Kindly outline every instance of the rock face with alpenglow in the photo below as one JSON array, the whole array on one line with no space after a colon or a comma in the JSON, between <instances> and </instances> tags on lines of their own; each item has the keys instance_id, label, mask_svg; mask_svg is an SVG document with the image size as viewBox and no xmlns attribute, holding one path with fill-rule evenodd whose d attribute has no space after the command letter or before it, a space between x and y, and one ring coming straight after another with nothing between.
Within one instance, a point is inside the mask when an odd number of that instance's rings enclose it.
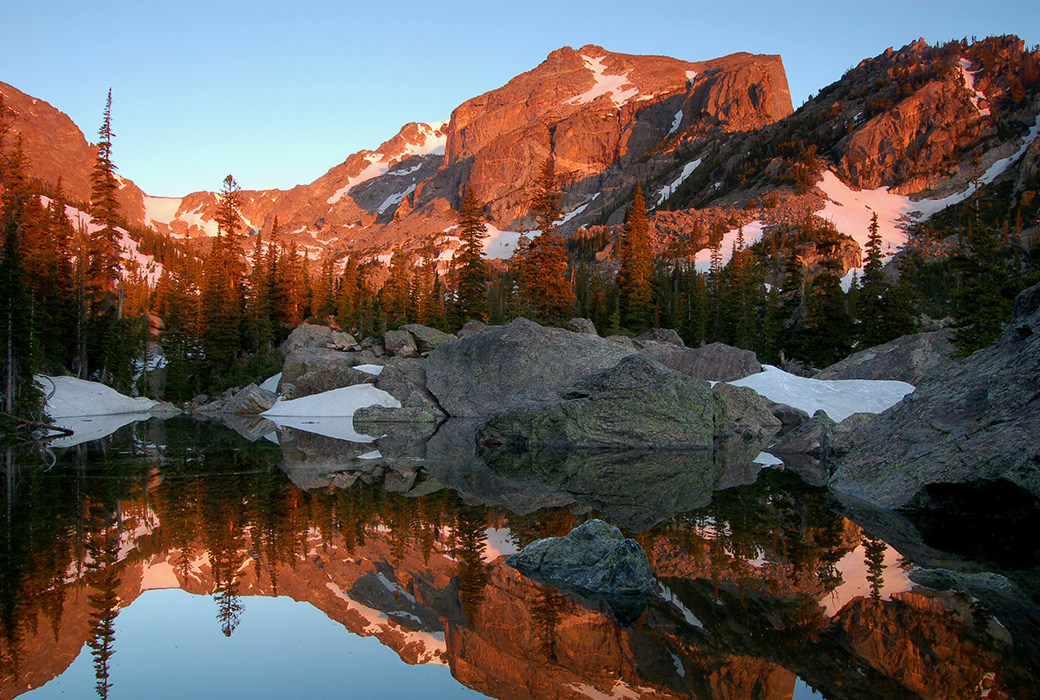
<instances>
[{"instance_id":1,"label":"rock face with alpenglow","mask_svg":"<svg viewBox=\"0 0 1040 700\"><path fill-rule=\"evenodd\" d=\"M634 350L614 341L560 329L544 327L521 317L506 325L489 327L450 343L446 343L431 352L425 363L427 387L448 415L459 417L486 417L522 392L534 388L556 388L570 385L591 372L611 367Z\"/></svg>"},{"instance_id":2,"label":"rock face with alpenglow","mask_svg":"<svg viewBox=\"0 0 1040 700\"><path fill-rule=\"evenodd\" d=\"M713 445L715 415L713 396L708 383L685 376L641 355L630 355L613 367L592 374L570 386L545 395L519 400L492 415L477 436L481 443L490 446L500 445L513 448L546 447L562 449L707 448Z\"/></svg>"},{"instance_id":3,"label":"rock face with alpenglow","mask_svg":"<svg viewBox=\"0 0 1040 700\"><path fill-rule=\"evenodd\" d=\"M818 379L858 379L903 381L916 386L930 373L950 364L954 349L951 342L952 333L949 329L903 336L881 345L860 351L825 369L814 377Z\"/></svg>"},{"instance_id":4,"label":"rock face with alpenglow","mask_svg":"<svg viewBox=\"0 0 1040 700\"><path fill-rule=\"evenodd\" d=\"M999 342L926 377L914 392L897 405L846 436L836 445L838 466L830 483L832 488L888 507L929 504L929 486L939 484L960 484L969 487L987 482L1010 484L1040 498L1040 319L1040 284L1023 291L1016 299L1013 316Z\"/></svg>"},{"instance_id":5,"label":"rock face with alpenglow","mask_svg":"<svg viewBox=\"0 0 1040 700\"><path fill-rule=\"evenodd\" d=\"M590 520L563 537L547 538L533 542L508 559L508 563L526 575L540 581L598 596L640 596L648 594L656 583L646 553L635 540L624 538L619 529L600 520Z\"/></svg>"}]
</instances>

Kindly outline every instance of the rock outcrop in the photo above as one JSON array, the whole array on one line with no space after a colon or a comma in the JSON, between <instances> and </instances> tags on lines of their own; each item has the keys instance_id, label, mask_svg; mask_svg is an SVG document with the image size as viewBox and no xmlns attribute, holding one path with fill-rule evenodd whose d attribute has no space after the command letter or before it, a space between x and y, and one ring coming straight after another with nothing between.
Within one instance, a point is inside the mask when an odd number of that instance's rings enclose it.
<instances>
[{"instance_id":1,"label":"rock outcrop","mask_svg":"<svg viewBox=\"0 0 1040 700\"><path fill-rule=\"evenodd\" d=\"M951 363L954 350L951 341L951 330L942 330L904 336L881 345L862 350L837 363L826 368L816 375L816 379L859 379L904 381L916 386L929 374Z\"/></svg>"},{"instance_id":2,"label":"rock outcrop","mask_svg":"<svg viewBox=\"0 0 1040 700\"><path fill-rule=\"evenodd\" d=\"M937 484L975 484L1005 482L1040 498L1040 443L1037 439L1037 427L1040 423L1040 284L1022 292L1017 298L1012 319L997 343L926 377L914 392L888 411L871 420L836 446L843 453L836 459L838 467L829 485L834 489L890 507L928 506L930 487Z\"/></svg>"},{"instance_id":3,"label":"rock outcrop","mask_svg":"<svg viewBox=\"0 0 1040 700\"><path fill-rule=\"evenodd\" d=\"M521 398L491 416L479 433L481 444L520 448L535 447L565 449L710 448L714 440L715 408L711 391L707 383L670 370L642 355L631 355L621 360L616 366L591 374L574 384L549 394L528 399Z\"/></svg>"},{"instance_id":4,"label":"rock outcrop","mask_svg":"<svg viewBox=\"0 0 1040 700\"><path fill-rule=\"evenodd\" d=\"M632 351L613 341L559 329L544 327L521 317L504 326L491 326L439 347L425 360L426 386L448 415L459 417L487 417L522 392L535 388L550 389L567 386L595 371L611 367Z\"/></svg>"},{"instance_id":5,"label":"rock outcrop","mask_svg":"<svg viewBox=\"0 0 1040 700\"><path fill-rule=\"evenodd\" d=\"M754 352L734 347L721 343L712 343L698 348L691 348L669 354L660 360L666 366L689 376L710 381L734 381L762 371L762 367Z\"/></svg>"}]
</instances>

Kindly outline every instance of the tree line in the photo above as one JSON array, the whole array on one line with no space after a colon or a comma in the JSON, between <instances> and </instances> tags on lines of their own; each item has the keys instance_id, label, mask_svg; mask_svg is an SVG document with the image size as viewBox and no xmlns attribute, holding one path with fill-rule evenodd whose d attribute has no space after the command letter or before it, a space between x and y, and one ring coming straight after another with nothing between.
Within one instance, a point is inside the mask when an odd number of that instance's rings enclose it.
<instances>
[{"instance_id":1,"label":"tree line","mask_svg":"<svg viewBox=\"0 0 1040 700\"><path fill-rule=\"evenodd\" d=\"M564 326L572 317L590 318L600 333L637 335L653 327L674 328L689 347L719 341L755 351L764 362L821 368L859 350L916 331L921 313L938 305L955 320L957 345L964 354L994 341L1009 315L1014 294L1037 276L1028 255L1010 255L987 224L968 229L955 256L936 260L906 255L898 282L885 272L877 216L870 227L862 274L846 292L841 286L843 237L827 222L810 215L797 224L778 227L750 245L740 229L730 251L722 251L723 226L709 232L710 266L699 270L690 258L654 252L645 199L638 185L621 226L562 238L561 182L552 158L543 161L528 203L535 230L521 235L510 260L487 260L485 208L468 186L461 194L458 209L458 246L444 270L429 247L412 252L395 247L387 270L377 259L324 260L317 266L281 236L278 221L246 238L239 187L230 174L221 185L216 212L217 234L201 256L145 231L134 230L163 266L154 287L134 265L120 263L120 242L130 228L120 214L112 153L111 96L109 92L99 133L87 225L72 226L60 183L52 189L32 180L19 138L7 144L10 111L0 105L0 173L3 243L0 253L0 342L4 414L41 418L43 394L32 378L36 372L67 373L108 384L127 393L145 393L175 401L261 379L281 368L280 342L303 320L334 325L363 338L412 322L454 332L470 320L500 324L522 315L545 325ZM155 326L160 326L165 382L149 381ZM936 290L934 278L954 281Z\"/></svg>"}]
</instances>

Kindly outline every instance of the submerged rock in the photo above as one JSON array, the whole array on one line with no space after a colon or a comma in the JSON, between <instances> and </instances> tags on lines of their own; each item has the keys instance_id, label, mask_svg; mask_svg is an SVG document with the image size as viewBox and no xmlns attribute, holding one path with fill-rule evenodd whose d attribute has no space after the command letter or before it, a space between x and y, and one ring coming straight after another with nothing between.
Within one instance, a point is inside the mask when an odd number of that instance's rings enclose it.
<instances>
[{"instance_id":1,"label":"submerged rock","mask_svg":"<svg viewBox=\"0 0 1040 700\"><path fill-rule=\"evenodd\" d=\"M656 582L645 551L635 540L625 538L619 529L600 520L591 520L576 528L564 537L547 538L533 542L508 559L507 563L526 575L542 582L598 597L638 597L650 594Z\"/></svg>"}]
</instances>

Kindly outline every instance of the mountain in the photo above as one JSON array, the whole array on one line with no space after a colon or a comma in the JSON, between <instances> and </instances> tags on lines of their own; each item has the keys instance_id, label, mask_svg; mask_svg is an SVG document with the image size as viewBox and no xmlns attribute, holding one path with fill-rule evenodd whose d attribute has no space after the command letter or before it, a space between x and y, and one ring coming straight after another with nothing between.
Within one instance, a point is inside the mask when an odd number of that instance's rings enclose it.
<instances>
[{"instance_id":1,"label":"mountain","mask_svg":"<svg viewBox=\"0 0 1040 700\"><path fill-rule=\"evenodd\" d=\"M667 57L624 55L591 45L554 51L539 66L456 108L446 123L406 125L376 150L355 153L313 182L287 190L242 191L243 226L268 236L277 217L282 240L291 240L311 258L388 254L395 246L416 250L430 246L437 256L453 245L450 234L461 193L470 185L484 205L493 233L533 229L527 210L536 170L547 157L554 156L563 189L564 233L620 224L637 182L646 190L656 252L707 260L708 233L720 230L726 251L742 226L748 244L815 212L849 237L841 255L847 268L857 268L871 214L877 212L889 254L908 240L902 224L910 217L925 218L991 184L1009 183L1008 203L1025 203L1026 222L1035 221L1040 175L1037 114L1040 110L1040 56L1014 37L997 37L975 42L957 41L934 47L922 41L866 59L794 112L781 58L742 53L694 64ZM73 198L86 199L93 150L67 117L44 103L2 86L38 178L53 182L60 173ZM215 234L216 193L203 191L178 198L149 197L124 178L121 196L128 219L190 242ZM512 252L502 242L496 256Z\"/></svg>"},{"instance_id":2,"label":"mountain","mask_svg":"<svg viewBox=\"0 0 1040 700\"><path fill-rule=\"evenodd\" d=\"M89 144L81 131L66 114L56 109L45 101L32 97L5 83L0 82L0 95L6 108L11 112L10 131L5 138L5 150L12 148L19 139L29 162L29 175L53 187L60 180L66 197L70 202L89 203L91 187L90 178L97 152L96 144ZM120 187L117 195L123 214L132 222L142 222L144 213L142 202L145 195L131 180L117 175Z\"/></svg>"}]
</instances>

